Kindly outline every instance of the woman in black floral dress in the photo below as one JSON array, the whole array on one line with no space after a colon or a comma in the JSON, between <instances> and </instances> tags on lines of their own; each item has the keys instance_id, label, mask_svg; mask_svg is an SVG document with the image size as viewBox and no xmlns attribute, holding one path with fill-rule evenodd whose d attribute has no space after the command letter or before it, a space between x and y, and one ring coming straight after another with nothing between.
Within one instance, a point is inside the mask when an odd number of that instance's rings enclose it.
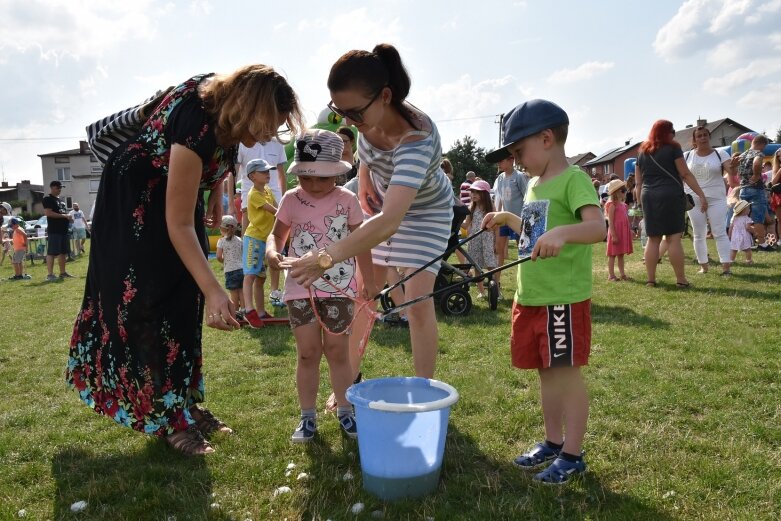
<instances>
[{"instance_id":1,"label":"woman in black floral dress","mask_svg":"<svg viewBox=\"0 0 781 521\"><path fill-rule=\"evenodd\" d=\"M204 399L201 345L203 314L209 327L228 330L237 327L232 304L207 263L205 226L217 226L221 218L221 181L233 167L238 142L249 146L271 139L285 122L294 133L303 127L297 97L286 81L270 67L252 64L226 76L198 75L171 90L145 123L140 133L110 154L104 170L95 207L89 267L83 303L72 333L66 379L88 406L124 425L145 433L164 437L169 444L187 455L214 452L204 435L230 429L198 404ZM204 205L201 191L212 189L208 202Z\"/></svg>"}]
</instances>

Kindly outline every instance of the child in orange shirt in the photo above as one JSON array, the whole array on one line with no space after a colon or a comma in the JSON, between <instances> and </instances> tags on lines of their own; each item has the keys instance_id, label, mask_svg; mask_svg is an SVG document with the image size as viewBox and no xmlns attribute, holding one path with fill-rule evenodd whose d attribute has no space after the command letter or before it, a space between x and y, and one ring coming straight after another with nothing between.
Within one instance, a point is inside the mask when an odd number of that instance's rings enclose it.
<instances>
[{"instance_id":1,"label":"child in orange shirt","mask_svg":"<svg viewBox=\"0 0 781 521\"><path fill-rule=\"evenodd\" d=\"M16 280L31 279L30 275L24 273L24 260L27 250L27 233L21 228L19 219L11 218L10 223L12 230L12 237L13 255L12 260L14 271L14 276L9 280Z\"/></svg>"}]
</instances>

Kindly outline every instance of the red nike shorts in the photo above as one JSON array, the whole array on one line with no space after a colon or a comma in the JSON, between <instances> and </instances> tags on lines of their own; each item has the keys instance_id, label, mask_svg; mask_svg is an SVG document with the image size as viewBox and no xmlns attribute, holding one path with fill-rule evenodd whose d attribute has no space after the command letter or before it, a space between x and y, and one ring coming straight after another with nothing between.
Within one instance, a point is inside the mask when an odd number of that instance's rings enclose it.
<instances>
[{"instance_id":1,"label":"red nike shorts","mask_svg":"<svg viewBox=\"0 0 781 521\"><path fill-rule=\"evenodd\" d=\"M587 365L591 347L591 320L590 299L581 302L563 305L539 306L524 306L514 303L512 308L511 353L513 367L525 369L539 369L555 367L574 367Z\"/></svg>"}]
</instances>

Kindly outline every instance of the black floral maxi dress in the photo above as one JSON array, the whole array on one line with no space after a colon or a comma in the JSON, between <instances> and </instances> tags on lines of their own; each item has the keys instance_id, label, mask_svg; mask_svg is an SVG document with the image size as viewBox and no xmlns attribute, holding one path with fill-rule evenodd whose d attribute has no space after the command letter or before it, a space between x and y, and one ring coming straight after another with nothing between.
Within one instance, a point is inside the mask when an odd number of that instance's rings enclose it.
<instances>
[{"instance_id":1,"label":"black floral maxi dress","mask_svg":"<svg viewBox=\"0 0 781 521\"><path fill-rule=\"evenodd\" d=\"M204 165L200 185L201 190L215 186L233 167L235 148L225 149L217 145L212 123L197 93L198 85L209 76L201 75L190 79L170 92L144 125L139 135L113 152L106 163L101 181L95 208L88 273L82 308L74 325L66 374L67 383L79 392L81 400L97 412L135 430L160 436L183 430L194 423L188 409L205 397L202 370L201 337L204 297L176 252L169 238L165 217L168 164L172 144L181 144L199 155ZM204 206L200 191L194 219L197 234L205 248Z\"/></svg>"}]
</instances>

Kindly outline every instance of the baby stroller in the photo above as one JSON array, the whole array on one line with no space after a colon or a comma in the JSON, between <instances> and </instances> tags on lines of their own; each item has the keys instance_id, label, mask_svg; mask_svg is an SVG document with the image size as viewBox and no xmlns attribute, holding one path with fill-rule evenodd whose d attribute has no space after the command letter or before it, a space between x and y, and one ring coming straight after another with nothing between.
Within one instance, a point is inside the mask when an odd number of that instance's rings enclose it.
<instances>
[{"instance_id":1,"label":"baby stroller","mask_svg":"<svg viewBox=\"0 0 781 521\"><path fill-rule=\"evenodd\" d=\"M472 300L469 290L469 283L487 280L487 294L489 307L492 311L498 309L499 289L495 281L480 268L471 257L460 239L460 232L461 226L469 212L465 205L456 205L454 209L454 216L447 248L443 256L439 271L435 280L434 291L449 287L450 289L442 293L438 302L443 313L447 315L467 315L472 309ZM467 263L449 263L448 258L457 251L466 259ZM474 276L468 275L471 270L475 272Z\"/></svg>"},{"instance_id":2,"label":"baby stroller","mask_svg":"<svg viewBox=\"0 0 781 521\"><path fill-rule=\"evenodd\" d=\"M463 316L469 314L473 304L469 289L470 283L487 280L487 291L489 307L492 311L497 309L499 297L499 287L491 277L496 270L488 272L483 271L474 261L463 246L467 241L476 236L470 237L462 241L460 237L460 229L469 212L466 206L456 204L447 247L443 255L436 260L441 259L440 269L435 280L434 289L431 295L435 300L444 314L455 316ZM394 308L394 304L389 295L390 290L410 277L406 277L393 286L384 290L380 295L380 300L383 310L388 312ZM446 261L456 251L460 252L468 262L452 264ZM470 270L475 270L475 276L469 275ZM428 266L424 266L417 272Z\"/></svg>"}]
</instances>

